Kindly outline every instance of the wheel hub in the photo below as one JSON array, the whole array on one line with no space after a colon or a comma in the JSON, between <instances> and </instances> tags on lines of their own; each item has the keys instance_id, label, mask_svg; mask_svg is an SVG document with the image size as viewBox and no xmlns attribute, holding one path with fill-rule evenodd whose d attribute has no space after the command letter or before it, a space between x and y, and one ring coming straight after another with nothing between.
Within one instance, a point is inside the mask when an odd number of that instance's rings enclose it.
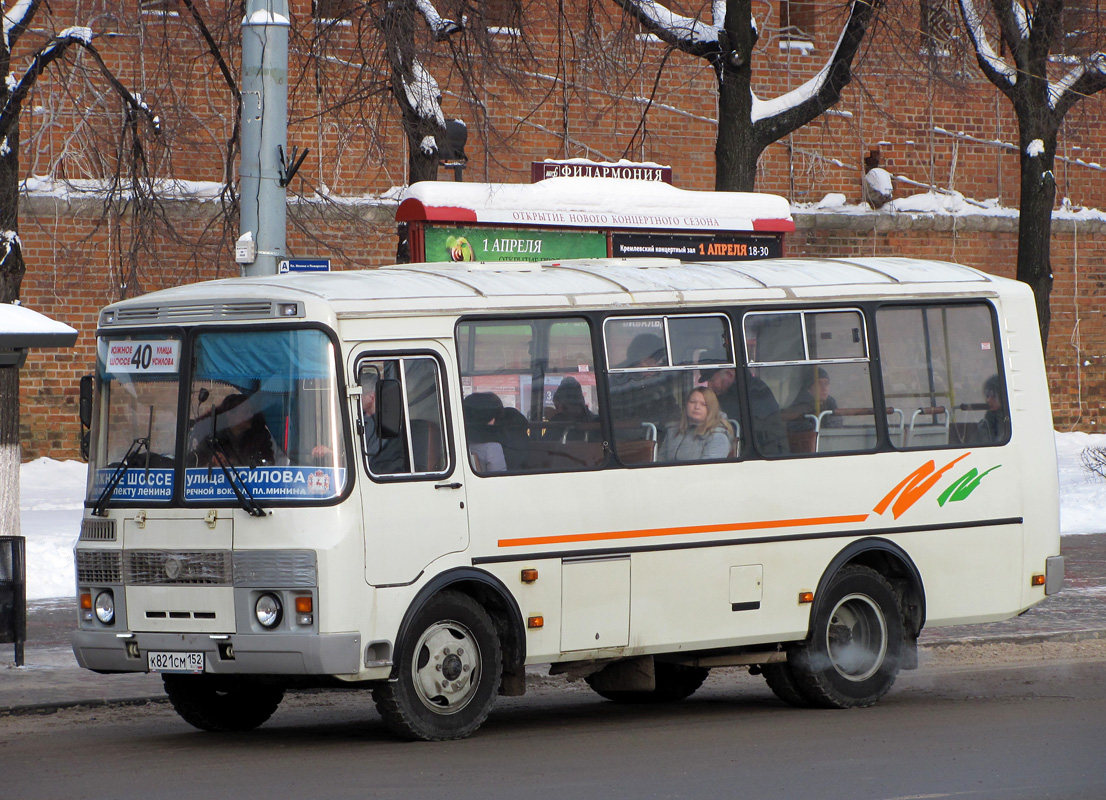
<instances>
[{"instance_id":1,"label":"wheel hub","mask_svg":"<svg viewBox=\"0 0 1106 800\"><path fill-rule=\"evenodd\" d=\"M442 662L442 674L446 681L455 681L462 674L463 668L463 664L460 657L454 654L448 654Z\"/></svg>"},{"instance_id":2,"label":"wheel hub","mask_svg":"<svg viewBox=\"0 0 1106 800\"><path fill-rule=\"evenodd\" d=\"M848 680L857 682L867 680L877 673L884 663L888 645L887 623L879 606L865 594L851 594L842 598L833 610L826 632L826 644L832 666L840 675Z\"/></svg>"},{"instance_id":3,"label":"wheel hub","mask_svg":"<svg viewBox=\"0 0 1106 800\"><path fill-rule=\"evenodd\" d=\"M477 690L481 665L480 649L473 634L467 627L455 621L439 621L427 628L417 642L412 670L412 682L417 696L424 706L435 713L446 715L458 712L472 700Z\"/></svg>"}]
</instances>

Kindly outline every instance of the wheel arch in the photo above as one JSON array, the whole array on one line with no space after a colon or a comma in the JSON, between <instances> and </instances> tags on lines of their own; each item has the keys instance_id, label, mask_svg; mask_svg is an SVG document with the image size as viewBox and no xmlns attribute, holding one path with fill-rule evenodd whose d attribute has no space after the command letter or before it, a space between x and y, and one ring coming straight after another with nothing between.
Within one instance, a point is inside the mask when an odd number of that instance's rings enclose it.
<instances>
[{"instance_id":1,"label":"wheel arch","mask_svg":"<svg viewBox=\"0 0 1106 800\"><path fill-rule=\"evenodd\" d=\"M911 558L900 546L886 539L871 537L852 542L840 551L831 561L822 574L817 587L808 625L808 637L812 634L810 629L820 610L822 599L833 576L843 567L854 564L866 566L882 574L893 586L902 606L904 628L909 639L916 639L924 625L926 617L925 589L919 570Z\"/></svg>"},{"instance_id":2,"label":"wheel arch","mask_svg":"<svg viewBox=\"0 0 1106 800\"><path fill-rule=\"evenodd\" d=\"M504 680L516 679L522 681L526 650L526 642L520 608L514 598L501 581L493 575L478 569L462 567L438 574L428 581L416 595L408 607L398 631L394 647L397 653L410 634L412 621L424 605L433 597L445 590L460 592L470 597L481 605L491 616L500 639L503 656ZM396 677L397 666L393 665L392 678Z\"/></svg>"}]
</instances>

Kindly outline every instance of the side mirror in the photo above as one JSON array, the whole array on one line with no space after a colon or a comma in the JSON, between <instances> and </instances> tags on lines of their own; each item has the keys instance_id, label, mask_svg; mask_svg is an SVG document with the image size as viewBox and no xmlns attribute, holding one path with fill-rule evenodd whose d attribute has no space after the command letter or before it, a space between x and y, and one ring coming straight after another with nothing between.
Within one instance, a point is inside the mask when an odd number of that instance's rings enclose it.
<instances>
[{"instance_id":1,"label":"side mirror","mask_svg":"<svg viewBox=\"0 0 1106 800\"><path fill-rule=\"evenodd\" d=\"M81 427L80 444L80 453L83 460L88 461L90 449L90 430L92 415L94 382L92 375L85 375L80 378L79 387L79 418Z\"/></svg>"},{"instance_id":2,"label":"side mirror","mask_svg":"<svg viewBox=\"0 0 1106 800\"><path fill-rule=\"evenodd\" d=\"M399 380L389 379L381 379L377 385L376 415L379 425L379 436L383 439L398 438L403 432L403 403L402 388Z\"/></svg>"}]
</instances>

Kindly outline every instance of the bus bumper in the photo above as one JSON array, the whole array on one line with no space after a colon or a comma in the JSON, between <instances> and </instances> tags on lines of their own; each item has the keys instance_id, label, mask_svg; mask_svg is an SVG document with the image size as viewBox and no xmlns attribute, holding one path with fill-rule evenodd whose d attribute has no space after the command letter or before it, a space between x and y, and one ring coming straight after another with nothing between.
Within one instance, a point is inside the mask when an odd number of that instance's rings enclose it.
<instances>
[{"instance_id":1,"label":"bus bumper","mask_svg":"<svg viewBox=\"0 0 1106 800\"><path fill-rule=\"evenodd\" d=\"M1045 594L1050 595L1058 593L1061 589L1063 584L1065 569L1065 563L1063 555L1059 555L1046 558Z\"/></svg>"},{"instance_id":2,"label":"bus bumper","mask_svg":"<svg viewBox=\"0 0 1106 800\"><path fill-rule=\"evenodd\" d=\"M221 674L352 675L360 671L360 635L356 633L310 635L207 634L121 633L79 630L72 634L71 641L75 657L81 667L99 672L150 672L148 652L187 654L203 653L205 673Z\"/></svg>"}]
</instances>

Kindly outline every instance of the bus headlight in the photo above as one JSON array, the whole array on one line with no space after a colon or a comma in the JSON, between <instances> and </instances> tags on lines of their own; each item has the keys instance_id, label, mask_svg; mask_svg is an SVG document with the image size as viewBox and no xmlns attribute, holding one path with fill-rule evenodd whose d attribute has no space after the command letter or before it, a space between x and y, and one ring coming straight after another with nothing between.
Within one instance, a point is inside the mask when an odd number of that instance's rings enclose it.
<instances>
[{"instance_id":1,"label":"bus headlight","mask_svg":"<svg viewBox=\"0 0 1106 800\"><path fill-rule=\"evenodd\" d=\"M266 593L259 596L255 604L255 615L259 623L265 628L270 629L275 627L281 623L283 612L281 601L276 595L270 593Z\"/></svg>"},{"instance_id":2,"label":"bus headlight","mask_svg":"<svg viewBox=\"0 0 1106 800\"><path fill-rule=\"evenodd\" d=\"M99 593L96 597L94 605L94 612L97 619L104 625L112 625L115 619L114 598L111 590L106 590Z\"/></svg>"}]
</instances>

